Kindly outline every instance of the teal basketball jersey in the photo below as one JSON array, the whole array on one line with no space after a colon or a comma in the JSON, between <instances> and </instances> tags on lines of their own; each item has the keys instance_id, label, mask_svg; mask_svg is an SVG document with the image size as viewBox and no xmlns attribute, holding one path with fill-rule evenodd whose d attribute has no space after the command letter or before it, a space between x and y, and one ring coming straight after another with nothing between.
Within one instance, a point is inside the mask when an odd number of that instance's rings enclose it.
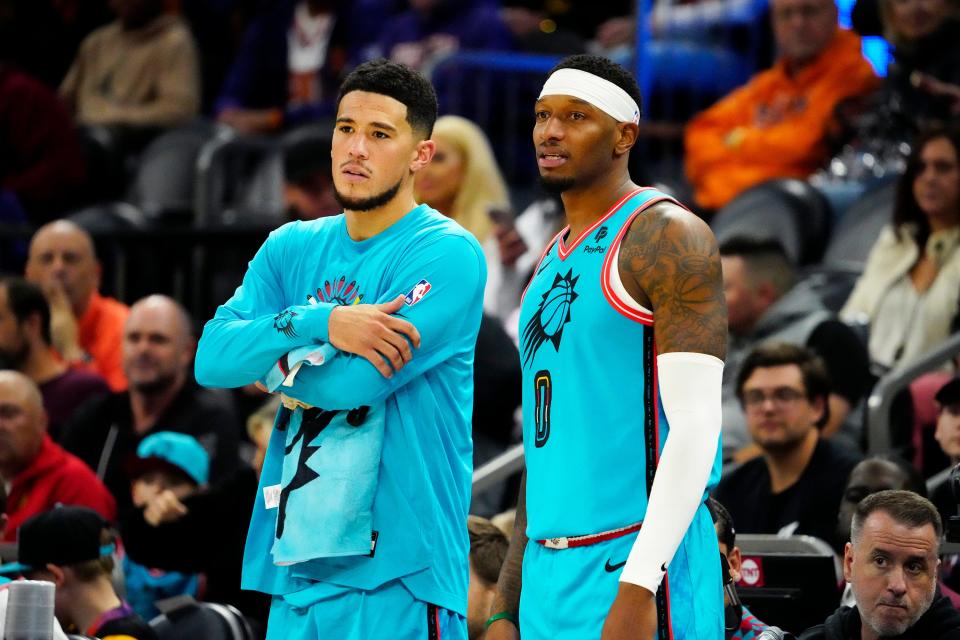
<instances>
[{"instance_id":1,"label":"teal basketball jersey","mask_svg":"<svg viewBox=\"0 0 960 640\"><path fill-rule=\"evenodd\" d=\"M567 228L560 232L546 248L523 297L519 325L523 383L523 428L527 477L526 491L527 535L532 539L587 535L618 529L643 520L659 456L670 428L660 404L656 378L656 351L653 314L630 298L619 277L617 258L621 241L635 218L659 202L676 200L654 189L641 187L620 200L576 239L566 238ZM718 450L707 492L719 481L721 458Z\"/></svg>"}]
</instances>

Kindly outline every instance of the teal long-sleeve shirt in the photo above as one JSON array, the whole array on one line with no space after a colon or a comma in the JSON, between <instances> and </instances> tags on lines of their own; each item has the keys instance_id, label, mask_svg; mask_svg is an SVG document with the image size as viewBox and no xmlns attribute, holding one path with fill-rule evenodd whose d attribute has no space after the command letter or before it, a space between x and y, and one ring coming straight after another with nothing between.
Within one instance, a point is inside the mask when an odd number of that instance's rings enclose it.
<instances>
[{"instance_id":1,"label":"teal long-sleeve shirt","mask_svg":"<svg viewBox=\"0 0 960 640\"><path fill-rule=\"evenodd\" d=\"M316 407L349 410L365 405L385 405L385 435L373 517L379 540L374 557L334 559L278 568L269 560L276 510L265 509L262 488L270 485L269 470L282 465L283 439L272 438L249 533L244 563L243 587L281 595L295 594L301 604L325 597L331 588L370 588L399 577L417 598L465 615L469 546L465 526L469 506L472 465L471 415L473 353L480 321L486 272L482 250L476 240L456 223L422 204L378 235L362 242L350 239L343 215L307 222L290 223L273 232L250 263L241 286L205 326L196 357L196 378L205 386L236 387L259 380L280 357L296 347L328 341L327 324L334 305L385 302L409 293L410 302L398 314L416 325L422 340L411 361L388 380L363 358L339 352L320 367L303 367L284 393Z\"/></svg>"}]
</instances>

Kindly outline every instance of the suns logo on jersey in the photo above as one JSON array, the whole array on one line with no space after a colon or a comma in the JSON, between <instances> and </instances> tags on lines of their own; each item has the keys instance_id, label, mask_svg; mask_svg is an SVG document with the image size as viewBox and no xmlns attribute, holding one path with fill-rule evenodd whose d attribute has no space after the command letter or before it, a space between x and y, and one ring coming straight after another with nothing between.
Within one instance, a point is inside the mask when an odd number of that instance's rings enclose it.
<instances>
[{"instance_id":1,"label":"suns logo on jersey","mask_svg":"<svg viewBox=\"0 0 960 640\"><path fill-rule=\"evenodd\" d=\"M572 320L571 311L572 303L579 297L574 288L580 276L573 276L571 268L565 276L556 275L551 287L543 294L539 307L525 327L522 336L524 359L525 363L529 362L544 343L550 341L558 352L564 328Z\"/></svg>"},{"instance_id":2,"label":"suns logo on jersey","mask_svg":"<svg viewBox=\"0 0 960 640\"><path fill-rule=\"evenodd\" d=\"M273 326L279 332L290 338L294 338L298 336L293 323L293 318L297 316L297 313L289 309L288 309L281 312L275 316Z\"/></svg>"}]
</instances>

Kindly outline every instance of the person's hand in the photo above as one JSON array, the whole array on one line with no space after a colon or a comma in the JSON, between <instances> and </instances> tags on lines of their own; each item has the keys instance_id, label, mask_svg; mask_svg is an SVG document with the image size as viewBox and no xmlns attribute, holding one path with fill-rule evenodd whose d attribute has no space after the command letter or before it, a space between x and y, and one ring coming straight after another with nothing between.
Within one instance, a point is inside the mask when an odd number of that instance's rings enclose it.
<instances>
[{"instance_id":1,"label":"person's hand","mask_svg":"<svg viewBox=\"0 0 960 640\"><path fill-rule=\"evenodd\" d=\"M283 113L278 109L251 110L232 107L228 107L219 113L217 117L218 122L228 125L239 133L247 135L272 132L279 129L283 121Z\"/></svg>"},{"instance_id":2,"label":"person's hand","mask_svg":"<svg viewBox=\"0 0 960 640\"><path fill-rule=\"evenodd\" d=\"M608 19L597 28L596 35L597 42L605 49L611 49L618 46L632 42L635 34L636 26L636 20L631 16L619 16Z\"/></svg>"},{"instance_id":3,"label":"person's hand","mask_svg":"<svg viewBox=\"0 0 960 640\"><path fill-rule=\"evenodd\" d=\"M513 267L517 260L529 249L523 239L517 231L516 227L512 225L496 223L493 228L494 234L497 241L499 250L501 263L506 267Z\"/></svg>"},{"instance_id":4,"label":"person's hand","mask_svg":"<svg viewBox=\"0 0 960 640\"><path fill-rule=\"evenodd\" d=\"M50 322L51 338L53 346L67 362L73 362L81 360L84 354L79 344L79 327L70 301L62 284L56 280L52 280L42 288L50 308Z\"/></svg>"},{"instance_id":5,"label":"person's hand","mask_svg":"<svg viewBox=\"0 0 960 640\"><path fill-rule=\"evenodd\" d=\"M334 308L329 317L328 329L329 343L341 351L358 355L369 361L384 377L389 378L412 359L411 342L414 348L420 347L420 334L411 322L392 316L404 306L404 296L400 295L392 301L383 304L338 306Z\"/></svg>"},{"instance_id":6,"label":"person's hand","mask_svg":"<svg viewBox=\"0 0 960 640\"><path fill-rule=\"evenodd\" d=\"M941 81L934 76L920 72L914 71L910 76L910 81L913 86L932 95L947 98L950 102L951 106L951 110L954 115L960 115L960 86L946 82Z\"/></svg>"},{"instance_id":7,"label":"person's hand","mask_svg":"<svg viewBox=\"0 0 960 640\"><path fill-rule=\"evenodd\" d=\"M419 42L405 42L395 45L390 53L390 59L395 62L400 63L415 69L420 69L427 57L427 53L426 45Z\"/></svg>"},{"instance_id":8,"label":"person's hand","mask_svg":"<svg viewBox=\"0 0 960 640\"><path fill-rule=\"evenodd\" d=\"M620 582L618 593L608 614L602 630L601 640L652 640L655 636L657 625L656 606L654 594L642 587L630 583Z\"/></svg>"},{"instance_id":9,"label":"person's hand","mask_svg":"<svg viewBox=\"0 0 960 640\"><path fill-rule=\"evenodd\" d=\"M520 636L519 629L510 621L503 618L492 623L481 637L481 640L520 640Z\"/></svg>"},{"instance_id":10,"label":"person's hand","mask_svg":"<svg viewBox=\"0 0 960 640\"><path fill-rule=\"evenodd\" d=\"M281 400L281 404L287 409L294 411L299 408L307 410L313 408L312 406L288 395L282 393L280 394Z\"/></svg>"},{"instance_id":11,"label":"person's hand","mask_svg":"<svg viewBox=\"0 0 960 640\"><path fill-rule=\"evenodd\" d=\"M188 509L184 506L171 490L165 490L150 500L144 510L144 518L147 523L155 527L161 524L174 521L179 519L188 513Z\"/></svg>"},{"instance_id":12,"label":"person's hand","mask_svg":"<svg viewBox=\"0 0 960 640\"><path fill-rule=\"evenodd\" d=\"M435 33L424 40L428 56L435 59L441 57L445 57L457 51L459 47L459 39L454 35L443 33Z\"/></svg>"},{"instance_id":13,"label":"person's hand","mask_svg":"<svg viewBox=\"0 0 960 640\"><path fill-rule=\"evenodd\" d=\"M504 7L499 10L499 15L502 21L514 35L521 37L539 31L540 26L544 18L544 14L527 8L519 7Z\"/></svg>"}]
</instances>

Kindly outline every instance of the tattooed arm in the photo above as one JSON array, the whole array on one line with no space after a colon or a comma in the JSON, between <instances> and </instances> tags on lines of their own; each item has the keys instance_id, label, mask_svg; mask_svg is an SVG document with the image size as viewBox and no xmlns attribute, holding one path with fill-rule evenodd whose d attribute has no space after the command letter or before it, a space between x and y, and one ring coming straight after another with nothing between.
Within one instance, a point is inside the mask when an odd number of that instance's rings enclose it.
<instances>
[{"instance_id":1,"label":"tattooed arm","mask_svg":"<svg viewBox=\"0 0 960 640\"><path fill-rule=\"evenodd\" d=\"M488 615L492 616L503 612L510 613L518 620L522 577L522 565L524 553L528 540L526 533L526 512L525 503L526 471L524 470L521 480L514 524L514 530L506 556L500 572L496 593ZM519 636L519 628L508 619L501 619L491 624L486 634L482 636L484 640L517 640Z\"/></svg>"},{"instance_id":2,"label":"tattooed arm","mask_svg":"<svg viewBox=\"0 0 960 640\"><path fill-rule=\"evenodd\" d=\"M601 640L651 639L658 626L656 593L681 542L703 502L706 486L717 462L720 430L720 391L727 326L719 256L714 237L704 222L672 203L662 203L639 215L634 221L620 249L620 274L626 288L636 301L653 311L656 342L659 396L670 427L657 467L640 531L621 574L619 591L605 622Z\"/></svg>"},{"instance_id":3,"label":"tattooed arm","mask_svg":"<svg viewBox=\"0 0 960 640\"><path fill-rule=\"evenodd\" d=\"M725 356L727 337L727 320L719 254L715 238L706 223L691 213L666 201L637 216L622 243L619 256L619 270L624 286L637 302L653 311L655 320L655 334L658 353L677 352L696 352L712 355L722 360Z\"/></svg>"}]
</instances>

